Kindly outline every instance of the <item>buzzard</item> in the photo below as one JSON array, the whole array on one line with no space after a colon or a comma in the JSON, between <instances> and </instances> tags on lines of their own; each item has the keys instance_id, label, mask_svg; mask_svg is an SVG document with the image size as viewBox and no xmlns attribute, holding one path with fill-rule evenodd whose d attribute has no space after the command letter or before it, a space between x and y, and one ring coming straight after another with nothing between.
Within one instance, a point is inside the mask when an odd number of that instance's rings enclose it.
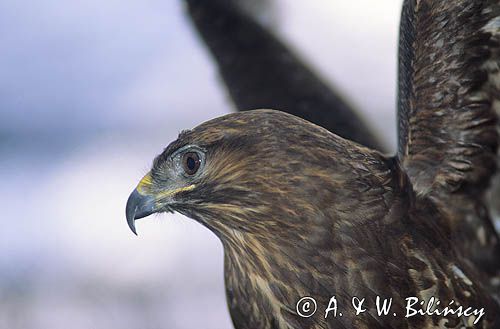
<instances>
[{"instance_id":1,"label":"buzzard","mask_svg":"<svg viewBox=\"0 0 500 329\"><path fill-rule=\"evenodd\" d=\"M219 237L224 247L226 294L231 315L236 329L277 328L500 328L500 307L496 298L500 265L499 238L493 227L485 202L485 192L496 169L498 139L496 111L500 100L499 56L500 44L500 4L495 1L443 1L404 1L401 25L398 115L399 145L397 155L387 156L374 149L342 137L318 125L298 117L308 115L296 111L254 110L226 115L182 132L154 161L151 171L142 179L127 201L126 214L128 224L135 234L135 220L157 212L177 211L205 225ZM321 312L304 315L299 303L304 297L313 299ZM377 299L391 300L391 313L380 314ZM419 309L409 315L408 303L416 298ZM332 305L332 299L341 311L333 315L325 311ZM363 300L363 312L351 306ZM456 311L444 315L443 307ZM293 96L277 95L284 99Z\"/></svg>"}]
</instances>

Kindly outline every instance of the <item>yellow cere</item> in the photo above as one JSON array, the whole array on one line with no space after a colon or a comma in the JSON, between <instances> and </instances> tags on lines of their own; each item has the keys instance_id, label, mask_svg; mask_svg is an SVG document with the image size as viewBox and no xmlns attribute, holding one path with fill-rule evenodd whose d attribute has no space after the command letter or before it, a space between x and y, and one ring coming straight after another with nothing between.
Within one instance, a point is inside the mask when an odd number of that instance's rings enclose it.
<instances>
[{"instance_id":1,"label":"yellow cere","mask_svg":"<svg viewBox=\"0 0 500 329\"><path fill-rule=\"evenodd\" d=\"M195 184L179 188L172 190L167 190L157 193L155 197L156 200L160 200L165 198L176 194L180 192L189 191L195 188ZM142 178L137 187L137 191L141 194L147 195L150 187L153 184L151 175L148 173Z\"/></svg>"},{"instance_id":2,"label":"yellow cere","mask_svg":"<svg viewBox=\"0 0 500 329\"><path fill-rule=\"evenodd\" d=\"M143 194L147 194L148 193L144 193L147 191L148 187L152 185L152 178L150 174L150 172L143 177L136 188L139 193Z\"/></svg>"}]
</instances>

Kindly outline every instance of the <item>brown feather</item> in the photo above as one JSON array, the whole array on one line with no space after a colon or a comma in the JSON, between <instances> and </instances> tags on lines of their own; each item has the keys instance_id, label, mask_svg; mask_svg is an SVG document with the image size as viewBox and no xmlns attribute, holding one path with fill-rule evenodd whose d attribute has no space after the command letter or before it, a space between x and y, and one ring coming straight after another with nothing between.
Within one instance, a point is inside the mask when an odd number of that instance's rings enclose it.
<instances>
[{"instance_id":1,"label":"brown feather","mask_svg":"<svg viewBox=\"0 0 500 329\"><path fill-rule=\"evenodd\" d=\"M442 317L378 317L372 301L369 313L359 316L346 311L343 317L324 319L322 313L306 319L295 314L295 303L303 296L314 296L320 305L326 306L331 296L336 295L342 305L350 305L351 296L359 296L374 301L376 295L394 298L394 312L404 314L404 298L415 295L427 301L432 295L446 303L453 299L461 304L486 308L486 318L480 322L480 328L489 328L500 323L498 306L483 286L484 276L474 270L453 244L445 216L428 198L415 195L407 178L395 160L386 158L377 152L348 141L306 121L278 111L260 110L229 115L209 121L183 134L172 146L195 145L206 150L205 170L195 182L195 188L177 195L170 207L199 221L217 234L223 243L225 252L225 277L229 307L236 329L265 328L438 328ZM156 162L156 176L161 176L162 164L174 150L170 145ZM456 276L456 267L472 282L472 287L463 283L464 279ZM462 320L450 317L449 327L458 328Z\"/></svg>"},{"instance_id":2,"label":"brown feather","mask_svg":"<svg viewBox=\"0 0 500 329\"><path fill-rule=\"evenodd\" d=\"M485 204L485 193L496 170L496 155L498 143L496 107L500 104L499 54L500 38L500 4L496 1L437 1L423 0L419 1L405 1L402 23L400 58L400 86L399 127L400 144L398 157L408 176L416 193L433 201L449 221L455 243L462 246L462 251L480 267L494 276L500 273L500 250L499 239L490 219Z\"/></svg>"}]
</instances>

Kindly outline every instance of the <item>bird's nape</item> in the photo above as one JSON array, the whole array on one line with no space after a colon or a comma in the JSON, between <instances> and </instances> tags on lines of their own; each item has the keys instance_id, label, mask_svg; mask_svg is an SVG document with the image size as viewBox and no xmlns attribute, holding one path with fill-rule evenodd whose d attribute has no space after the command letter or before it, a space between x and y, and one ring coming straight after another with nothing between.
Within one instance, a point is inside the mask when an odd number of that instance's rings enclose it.
<instances>
[{"instance_id":1,"label":"bird's nape","mask_svg":"<svg viewBox=\"0 0 500 329\"><path fill-rule=\"evenodd\" d=\"M398 152L395 157L389 157L345 139L307 121L278 111L254 110L216 118L184 132L157 157L150 172L131 195L127 207L127 221L133 231L135 219L155 212L176 211L194 219L212 230L221 240L224 247L225 282L228 304L236 329L271 328L407 328L500 328L500 307L495 295L500 275L500 239L492 224L484 198L492 176L497 172L499 78L500 4L496 1L426 1L405 0L401 19L398 106ZM246 102L283 102L291 106L283 110L294 113L295 97L305 90L300 79L286 79L286 74L277 74L287 82L300 82L291 94L267 93L274 88L290 90L266 75L276 68L292 67L285 72L304 72L300 62L283 60L286 49L261 27L233 7L220 6L223 2L205 3L188 0L191 16L217 60L227 85L239 110L247 110ZM373 302L379 297L391 299L393 316L382 316L374 307L361 314L346 311L338 318L321 312L303 317L297 305L305 296L315 296L318 307L329 307L332 296L342 305L349 305L355 296ZM243 51L247 40L240 35L253 35L258 44L271 46L262 58ZM307 107L307 115L322 119L328 109ZM421 309L408 316L408 298L416 298ZM263 58L266 63L246 76L249 67ZM438 304L453 309L448 313L434 309ZM309 104L321 104L321 97L311 96ZM245 59L241 61L220 60L229 57ZM353 133L357 133L349 124L341 125ZM324 121L318 125L339 128ZM219 24L212 24L212 17L219 17ZM244 95L251 88L257 92Z\"/></svg>"},{"instance_id":2,"label":"bird's nape","mask_svg":"<svg viewBox=\"0 0 500 329\"><path fill-rule=\"evenodd\" d=\"M446 227L441 227L442 217L433 204L414 195L408 179L396 160L332 134L325 129L283 112L268 110L257 110L231 114L208 121L189 131L185 131L157 157L151 170L131 195L127 221L133 221L136 208L142 216L153 209L136 201L154 200L154 211L176 211L194 219L209 228L221 239L225 252L225 275L229 306L237 328L255 328L274 321L302 328L323 328L326 320L321 315L305 319L285 313L304 295L315 295L322 304L327 305L332 292L343 291L337 298L347 305L349 297L363 294L365 298L388 296L398 300L394 306L397 313L404 313L404 295L417 296L422 293L421 286L430 284L437 298L443 300L458 299L474 306L483 305L488 308L485 323L494 323L497 306L479 283L479 276L457 253ZM438 317L407 320L416 328L432 328ZM360 321L354 314L347 314L342 318L332 319L326 322L338 326ZM366 328L381 328L376 314L369 314L361 322ZM399 328L402 319L392 317L383 328ZM428 277L442 277L448 284L435 280L429 281ZM478 284L465 288L463 280ZM265 311L271 304L278 312ZM457 278L455 268L465 275Z\"/></svg>"},{"instance_id":3,"label":"bird's nape","mask_svg":"<svg viewBox=\"0 0 500 329\"><path fill-rule=\"evenodd\" d=\"M355 170L348 158L357 157L374 157L373 164L380 160L381 171L386 170L386 162L381 155L336 136L325 129L283 112L270 110L257 110L227 115L207 122L189 131L185 131L158 156L150 173L145 176L131 195L127 204L127 220L130 228L135 231L134 220L156 212L174 210L195 218L220 235L237 230L252 232L284 227L297 224L287 222L287 217L278 215L279 211L285 213L289 211L276 206L282 204L304 215L314 210L324 208L323 200L328 199L327 195L335 193L337 200L347 199L355 192L356 182ZM201 164L196 173L188 174L186 154L193 154L193 148L199 150ZM344 211L356 212L356 207L349 205ZM370 184L370 178L365 177L365 184ZM331 177L332 181L325 181L323 177ZM262 216L272 211L274 216ZM317 198L321 193L323 198Z\"/></svg>"}]
</instances>

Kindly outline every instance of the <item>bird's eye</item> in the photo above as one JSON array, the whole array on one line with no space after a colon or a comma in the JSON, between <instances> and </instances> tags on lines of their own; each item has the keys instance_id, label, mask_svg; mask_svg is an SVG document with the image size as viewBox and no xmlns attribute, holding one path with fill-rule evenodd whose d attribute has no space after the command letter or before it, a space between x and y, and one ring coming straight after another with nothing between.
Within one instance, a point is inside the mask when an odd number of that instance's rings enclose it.
<instances>
[{"instance_id":1,"label":"bird's eye","mask_svg":"<svg viewBox=\"0 0 500 329\"><path fill-rule=\"evenodd\" d=\"M190 175L194 175L198 170L200 166L201 162L200 157L197 152L188 152L184 154L182 158L182 162L183 168L186 174Z\"/></svg>"}]
</instances>

